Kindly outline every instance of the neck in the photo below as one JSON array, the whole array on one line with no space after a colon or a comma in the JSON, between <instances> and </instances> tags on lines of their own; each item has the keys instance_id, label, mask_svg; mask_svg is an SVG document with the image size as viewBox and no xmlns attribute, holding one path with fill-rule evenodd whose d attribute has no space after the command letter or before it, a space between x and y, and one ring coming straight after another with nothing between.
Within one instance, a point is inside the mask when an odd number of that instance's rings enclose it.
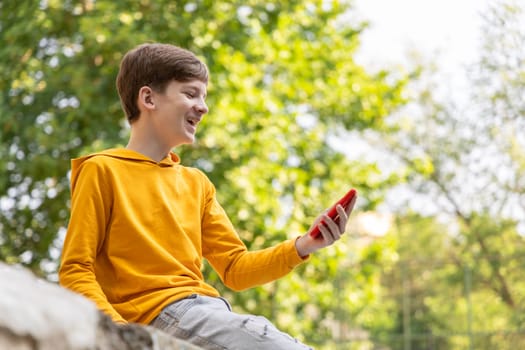
<instances>
[{"instance_id":1,"label":"neck","mask_svg":"<svg viewBox=\"0 0 525 350\"><path fill-rule=\"evenodd\" d=\"M157 162L159 162L167 156L170 152L172 148L151 141L151 138L144 137L140 137L140 135L135 134L132 129L129 141L126 148L142 154L148 157Z\"/></svg>"}]
</instances>

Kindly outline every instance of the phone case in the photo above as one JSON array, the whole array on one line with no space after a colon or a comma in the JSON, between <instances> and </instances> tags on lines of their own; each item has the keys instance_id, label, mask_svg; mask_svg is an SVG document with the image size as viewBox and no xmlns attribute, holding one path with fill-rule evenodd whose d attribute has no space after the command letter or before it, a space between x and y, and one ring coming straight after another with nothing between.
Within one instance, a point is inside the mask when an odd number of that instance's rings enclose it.
<instances>
[{"instance_id":1,"label":"phone case","mask_svg":"<svg viewBox=\"0 0 525 350\"><path fill-rule=\"evenodd\" d=\"M339 216L336 209L337 204L340 204L346 209L352 200L357 194L356 190L352 188L338 201L330 208L327 214L330 218L332 218L338 225L339 221ZM310 234L314 238L320 235L319 225L316 225L312 231L311 230Z\"/></svg>"}]
</instances>

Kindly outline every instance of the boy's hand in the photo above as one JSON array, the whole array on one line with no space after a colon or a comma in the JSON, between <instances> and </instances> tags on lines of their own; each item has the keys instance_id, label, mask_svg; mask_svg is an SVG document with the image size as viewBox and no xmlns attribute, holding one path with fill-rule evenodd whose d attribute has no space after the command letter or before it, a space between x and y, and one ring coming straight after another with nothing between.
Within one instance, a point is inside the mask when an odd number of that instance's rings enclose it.
<instances>
[{"instance_id":1,"label":"boy's hand","mask_svg":"<svg viewBox=\"0 0 525 350\"><path fill-rule=\"evenodd\" d=\"M306 234L297 239L295 245L299 256L304 257L320 249L333 244L333 243L341 238L345 231L348 219L355 205L356 198L355 196L345 210L341 205L337 205L336 209L339 215L339 222L338 224L327 215L327 211L317 217L315 221ZM321 234L315 238L310 235L310 231L318 225Z\"/></svg>"}]
</instances>

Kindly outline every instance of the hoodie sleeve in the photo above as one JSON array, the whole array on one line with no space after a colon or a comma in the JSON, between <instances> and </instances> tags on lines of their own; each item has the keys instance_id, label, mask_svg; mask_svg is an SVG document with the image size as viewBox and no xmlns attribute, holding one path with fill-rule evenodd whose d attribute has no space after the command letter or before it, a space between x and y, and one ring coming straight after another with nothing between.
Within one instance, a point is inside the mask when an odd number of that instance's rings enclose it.
<instances>
[{"instance_id":1,"label":"hoodie sleeve","mask_svg":"<svg viewBox=\"0 0 525 350\"><path fill-rule=\"evenodd\" d=\"M127 322L117 312L108 301L96 278L95 265L95 259L103 244L106 230L110 217L112 202L112 195L111 188L107 183L107 177L103 168L95 162L83 157L72 161L71 184L71 214L67 232L62 252L61 263L59 271L59 281L61 285L94 301L99 309L110 316L116 322Z\"/></svg>"},{"instance_id":2,"label":"hoodie sleeve","mask_svg":"<svg viewBox=\"0 0 525 350\"><path fill-rule=\"evenodd\" d=\"M239 237L227 215L217 200L215 187L207 180L206 185L207 189L203 219L203 254L217 272L225 285L234 290L243 290L277 280L287 274L300 264L309 259L300 257L295 246L295 239L288 240L269 248L249 252Z\"/></svg>"}]
</instances>

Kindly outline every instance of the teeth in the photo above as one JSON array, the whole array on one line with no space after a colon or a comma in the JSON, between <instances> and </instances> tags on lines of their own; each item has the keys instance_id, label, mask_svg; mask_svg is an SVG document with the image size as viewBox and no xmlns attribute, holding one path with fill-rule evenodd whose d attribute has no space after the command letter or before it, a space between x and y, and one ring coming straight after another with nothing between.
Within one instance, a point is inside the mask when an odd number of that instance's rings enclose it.
<instances>
[{"instance_id":1,"label":"teeth","mask_svg":"<svg viewBox=\"0 0 525 350\"><path fill-rule=\"evenodd\" d=\"M198 121L194 119L188 119L188 122L192 125L196 125Z\"/></svg>"}]
</instances>

